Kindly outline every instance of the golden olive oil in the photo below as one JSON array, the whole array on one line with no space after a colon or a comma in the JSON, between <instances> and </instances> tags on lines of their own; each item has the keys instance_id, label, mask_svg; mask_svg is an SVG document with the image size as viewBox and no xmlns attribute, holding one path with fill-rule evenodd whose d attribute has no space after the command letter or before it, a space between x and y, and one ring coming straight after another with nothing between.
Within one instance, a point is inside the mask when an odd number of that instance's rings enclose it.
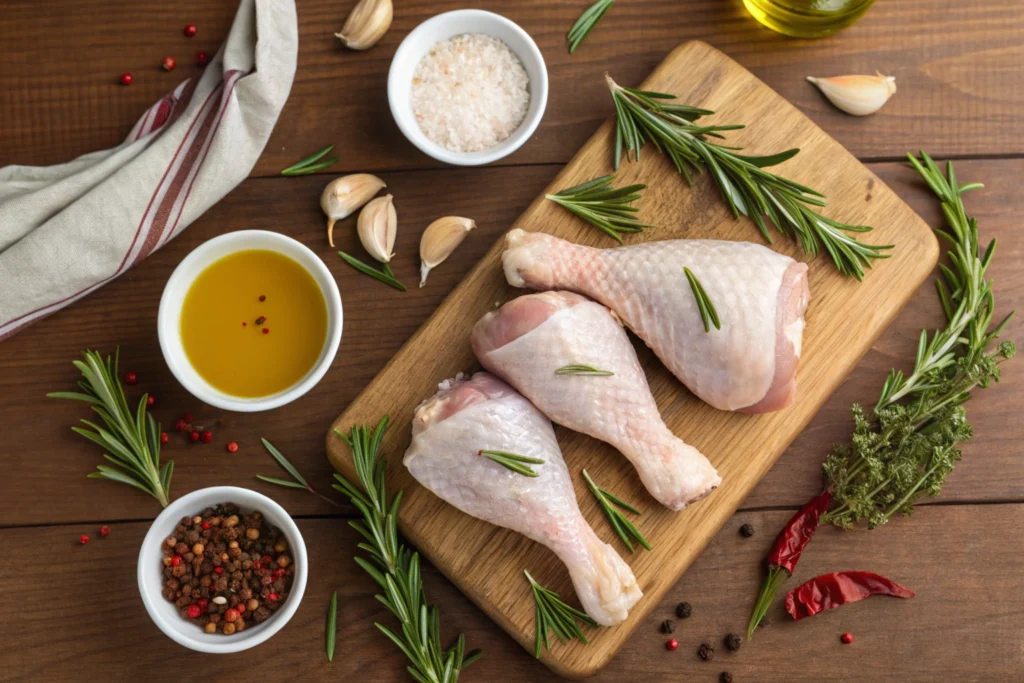
<instances>
[{"instance_id":1,"label":"golden olive oil","mask_svg":"<svg viewBox=\"0 0 1024 683\"><path fill-rule=\"evenodd\" d=\"M277 252L266 250L244 250L221 258L202 271L190 287L183 304L180 320L180 330L183 347L193 368L212 386L229 395L242 398L256 398L279 393L299 382L318 362L327 334L327 306L320 288L310 273L296 261Z\"/></svg>"},{"instance_id":2,"label":"golden olive oil","mask_svg":"<svg viewBox=\"0 0 1024 683\"><path fill-rule=\"evenodd\" d=\"M875 0L742 0L749 11L761 24L785 35L804 38L815 38L830 35L855 23L873 4Z\"/></svg>"}]
</instances>

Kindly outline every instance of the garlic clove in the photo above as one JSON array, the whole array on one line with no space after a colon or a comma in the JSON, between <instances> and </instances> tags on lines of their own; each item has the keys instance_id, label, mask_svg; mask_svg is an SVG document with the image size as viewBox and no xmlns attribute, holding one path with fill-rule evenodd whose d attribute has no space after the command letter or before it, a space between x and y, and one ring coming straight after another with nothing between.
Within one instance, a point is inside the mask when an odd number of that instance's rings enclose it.
<instances>
[{"instance_id":1,"label":"garlic clove","mask_svg":"<svg viewBox=\"0 0 1024 683\"><path fill-rule=\"evenodd\" d=\"M373 258L385 264L389 262L393 255L393 250L397 233L397 216L392 195L388 194L372 200L363 208L357 220L358 235L363 246Z\"/></svg>"},{"instance_id":2,"label":"garlic clove","mask_svg":"<svg viewBox=\"0 0 1024 683\"><path fill-rule=\"evenodd\" d=\"M438 219L431 223L423 233L420 244L421 270L421 280L419 286L424 287L429 271L444 262L464 239L470 230L476 228L476 223L471 219L453 216L449 216Z\"/></svg>"},{"instance_id":3,"label":"garlic clove","mask_svg":"<svg viewBox=\"0 0 1024 683\"><path fill-rule=\"evenodd\" d=\"M366 50L376 44L384 35L391 25L393 16L393 7L392 0L360 0L350 14L340 33L335 34L348 48L358 50Z\"/></svg>"},{"instance_id":4,"label":"garlic clove","mask_svg":"<svg viewBox=\"0 0 1024 683\"><path fill-rule=\"evenodd\" d=\"M862 116L871 114L879 110L896 91L895 77L878 74L873 76L865 75L854 75L825 78L806 77L808 81L817 86L828 99L838 108L851 115Z\"/></svg>"},{"instance_id":5,"label":"garlic clove","mask_svg":"<svg viewBox=\"0 0 1024 683\"><path fill-rule=\"evenodd\" d=\"M329 244L333 249L333 229L336 221L344 219L360 208L376 195L378 191L387 185L374 175L362 173L349 175L337 178L329 183L322 192L320 202L322 210L328 218L327 229Z\"/></svg>"}]
</instances>

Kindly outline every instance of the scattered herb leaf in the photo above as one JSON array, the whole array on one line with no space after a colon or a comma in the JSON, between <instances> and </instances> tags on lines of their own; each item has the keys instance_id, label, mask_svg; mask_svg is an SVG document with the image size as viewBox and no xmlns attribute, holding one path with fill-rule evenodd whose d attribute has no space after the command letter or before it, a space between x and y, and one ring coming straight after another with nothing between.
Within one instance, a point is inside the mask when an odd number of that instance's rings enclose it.
<instances>
[{"instance_id":1,"label":"scattered herb leaf","mask_svg":"<svg viewBox=\"0 0 1024 683\"><path fill-rule=\"evenodd\" d=\"M320 163L321 159L333 150L334 145L330 145L326 147L281 171L281 175L288 176L294 176L311 174L329 167L338 161L338 157L333 157Z\"/></svg>"},{"instance_id":2,"label":"scattered herb leaf","mask_svg":"<svg viewBox=\"0 0 1024 683\"><path fill-rule=\"evenodd\" d=\"M578 623L582 621L584 625L597 628L598 624L588 614L566 604L557 593L538 584L527 570L523 571L530 584L535 603L535 658L539 659L542 645L546 649L550 649L549 633L553 633L563 644L572 639L577 639L585 644L589 642Z\"/></svg>"},{"instance_id":3,"label":"scattered herb leaf","mask_svg":"<svg viewBox=\"0 0 1024 683\"><path fill-rule=\"evenodd\" d=\"M597 0L592 5L581 14L566 36L569 43L569 49L570 55L579 46L614 3L615 0Z\"/></svg>"},{"instance_id":4,"label":"scattered herb leaf","mask_svg":"<svg viewBox=\"0 0 1024 683\"><path fill-rule=\"evenodd\" d=\"M720 320L712 301L711 301L702 285L696 277L688 267L684 267L684 272L686 276L697 303L705 332L709 332L712 324L717 329L721 330Z\"/></svg>"},{"instance_id":5,"label":"scattered herb leaf","mask_svg":"<svg viewBox=\"0 0 1024 683\"><path fill-rule=\"evenodd\" d=\"M641 533L622 513L618 507L637 515L643 514L637 509L608 491L597 486L585 469L581 472L588 487L599 503L615 532L631 552L634 552L634 547L630 539L634 540L648 550L652 547Z\"/></svg>"},{"instance_id":6,"label":"scattered herb leaf","mask_svg":"<svg viewBox=\"0 0 1024 683\"><path fill-rule=\"evenodd\" d=\"M326 653L328 661L332 663L335 650L336 640L337 601L337 592L335 591L332 596L330 603L327 617L326 636Z\"/></svg>"},{"instance_id":7,"label":"scattered herb leaf","mask_svg":"<svg viewBox=\"0 0 1024 683\"><path fill-rule=\"evenodd\" d=\"M382 270L378 270L355 258L344 252L340 251L337 253L344 261L357 270L386 284L400 291L407 292L407 287L397 280L388 263L383 265Z\"/></svg>"},{"instance_id":8,"label":"scattered herb leaf","mask_svg":"<svg viewBox=\"0 0 1024 683\"><path fill-rule=\"evenodd\" d=\"M558 368L555 372L556 375L572 375L595 376L613 376L614 372L599 369L589 365L583 364L571 364Z\"/></svg>"},{"instance_id":9,"label":"scattered herb leaf","mask_svg":"<svg viewBox=\"0 0 1024 683\"><path fill-rule=\"evenodd\" d=\"M527 465L531 464L542 464L546 461L540 459L527 457L505 451L491 450L480 450L478 455L482 455L514 472L530 477L538 477L537 472Z\"/></svg>"}]
</instances>

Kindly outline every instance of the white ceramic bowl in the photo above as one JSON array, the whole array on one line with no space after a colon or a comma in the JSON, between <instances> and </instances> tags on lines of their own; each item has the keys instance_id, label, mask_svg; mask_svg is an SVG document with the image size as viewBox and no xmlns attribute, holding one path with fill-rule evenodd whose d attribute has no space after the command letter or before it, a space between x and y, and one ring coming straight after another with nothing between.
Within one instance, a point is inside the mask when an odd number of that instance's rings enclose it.
<instances>
[{"instance_id":1,"label":"white ceramic bowl","mask_svg":"<svg viewBox=\"0 0 1024 683\"><path fill-rule=\"evenodd\" d=\"M545 111L548 94L548 76L544 59L534 40L517 24L500 15L481 10L456 10L437 15L422 23L405 37L395 54L388 74L388 98L392 115L403 134L424 153L440 161L456 165L471 166L486 164L507 156L520 147L535 131ZM413 73L421 59L435 43L464 33L483 33L504 41L520 59L528 74L531 99L526 116L518 128L505 140L491 148L476 152L459 153L449 151L428 138L414 118L410 102Z\"/></svg>"},{"instance_id":2,"label":"white ceramic bowl","mask_svg":"<svg viewBox=\"0 0 1024 683\"><path fill-rule=\"evenodd\" d=\"M257 230L245 230L228 233L209 240L195 249L178 265L165 286L158 313L158 338L163 355L173 375L192 395L206 403L222 409L241 412L253 412L267 410L287 404L305 394L323 377L335 357L342 335L343 313L341 297L333 276L319 257L298 241L279 233ZM197 276L210 264L231 253L250 249L271 250L292 258L305 268L317 283L324 298L328 314L327 335L319 358L309 372L297 383L282 392L258 398L242 398L229 395L212 386L193 368L185 352L180 336L180 316L185 296Z\"/></svg>"},{"instance_id":3,"label":"white ceramic bowl","mask_svg":"<svg viewBox=\"0 0 1024 683\"><path fill-rule=\"evenodd\" d=\"M138 558L137 577L142 600L150 616L161 631L177 643L196 651L212 653L228 653L242 651L264 642L280 630L293 616L303 596L308 576L308 557L302 536L293 520L281 506L263 494L237 487L224 486L201 489L188 494L170 504L154 521L143 542ZM241 632L228 636L221 633L207 634L194 624L182 618L174 604L162 596L163 581L161 544L173 533L181 518L198 514L205 508L225 502L236 503L244 513L259 510L270 525L278 528L287 539L296 570L291 591L280 608L262 623L247 628Z\"/></svg>"}]
</instances>

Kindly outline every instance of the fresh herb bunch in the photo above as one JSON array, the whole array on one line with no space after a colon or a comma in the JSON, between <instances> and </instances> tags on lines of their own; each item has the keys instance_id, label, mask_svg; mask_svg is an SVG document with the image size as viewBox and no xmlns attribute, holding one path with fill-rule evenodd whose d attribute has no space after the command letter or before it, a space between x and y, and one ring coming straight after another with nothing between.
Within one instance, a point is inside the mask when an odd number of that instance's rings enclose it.
<instances>
[{"instance_id":1,"label":"fresh herb bunch","mask_svg":"<svg viewBox=\"0 0 1024 683\"><path fill-rule=\"evenodd\" d=\"M535 603L535 657L539 660L542 646L546 649L550 649L549 635L553 632L562 644L576 638L585 644L589 642L577 621L591 627L598 627L597 622L584 612L572 607L564 602L557 593L538 584L527 570L523 571L530 584Z\"/></svg>"},{"instance_id":2,"label":"fresh herb bunch","mask_svg":"<svg viewBox=\"0 0 1024 683\"><path fill-rule=\"evenodd\" d=\"M613 188L612 183L616 176L612 174L588 181L553 194L547 194L546 198L558 204L604 232L620 243L624 243L621 234L638 233L651 226L640 223L635 215L639 208L631 206L632 201L642 198L640 192L647 187L641 183L619 188Z\"/></svg>"},{"instance_id":3,"label":"fresh herb bunch","mask_svg":"<svg viewBox=\"0 0 1024 683\"><path fill-rule=\"evenodd\" d=\"M742 214L752 219L769 244L771 239L765 216L782 233L799 242L804 251L815 256L823 248L842 274L862 279L872 260L889 257L884 252L893 246L864 244L848 233L869 232L871 227L845 224L823 216L812 208L826 206L823 193L764 170L792 158L800 149L792 149L772 155L752 156L739 154L737 149L712 142L711 138L722 138L721 132L742 129L742 125L703 126L695 123L697 119L715 112L673 102L675 95L634 89L619 85L606 75L617 116L614 164L618 170L625 150L626 158L639 159L640 149L648 142L671 159L679 173L692 182L692 172L709 170L724 199L736 217Z\"/></svg>"},{"instance_id":4,"label":"fresh herb bunch","mask_svg":"<svg viewBox=\"0 0 1024 683\"><path fill-rule=\"evenodd\" d=\"M613 494L609 491L598 486L593 480L584 468L582 474L589 489L597 500L613 529L631 553L635 551L632 541L635 541L649 551L652 549L649 543L635 525L626 518L622 510L628 511L636 515L642 514L638 509Z\"/></svg>"},{"instance_id":5,"label":"fresh herb bunch","mask_svg":"<svg viewBox=\"0 0 1024 683\"><path fill-rule=\"evenodd\" d=\"M944 329L921 334L913 371L908 376L895 369L890 372L874 410L869 415L860 405L853 405L854 431L850 444L835 447L824 464L825 477L833 490L833 507L822 519L845 528L865 520L870 529L887 522L894 513L911 514L915 502L925 495L936 496L961 455L958 445L972 438L972 431L963 406L971 397L972 390L1000 379L1000 364L1015 355L1015 344L1005 340L989 350L1012 316L1012 312L993 327L995 301L986 272L995 252L995 239L981 251L976 219L967 216L961 199L964 192L983 187L978 183L959 185L951 162L947 162L945 177L931 158L922 152L920 161L909 155L910 161L942 203L948 228L935 231L949 246L949 266L943 265L937 289L948 324Z\"/></svg>"},{"instance_id":6,"label":"fresh herb bunch","mask_svg":"<svg viewBox=\"0 0 1024 683\"><path fill-rule=\"evenodd\" d=\"M592 5L581 14L566 36L569 43L569 49L570 55L580 45L590 32L600 21L613 4L615 0L596 0Z\"/></svg>"},{"instance_id":7,"label":"fresh herb bunch","mask_svg":"<svg viewBox=\"0 0 1024 683\"><path fill-rule=\"evenodd\" d=\"M89 474L88 478L101 478L130 485L143 491L157 499L163 508L169 504L169 491L174 462L170 460L160 467L160 426L146 410L148 394L142 396L134 413L130 410L118 373L119 348L112 359L109 355L105 361L98 352L89 350L83 351L84 361L73 361L84 378L77 383L83 392L52 392L47 397L82 401L91 404L93 411L100 417L106 428L88 420L81 420L88 428L72 427L73 431L105 449L104 457L114 465L98 465L97 471Z\"/></svg>"},{"instance_id":8,"label":"fresh herb bunch","mask_svg":"<svg viewBox=\"0 0 1024 683\"><path fill-rule=\"evenodd\" d=\"M379 623L374 625L398 646L410 662L407 671L418 683L455 683L463 669L481 655L479 650L465 652L465 637L461 633L453 646L444 649L440 643L439 613L436 606L427 604L421 575L419 555L399 541L397 527L397 519L402 497L401 490L389 501L386 480L386 460L379 455L381 442L389 420L386 415L373 430L364 425L354 426L348 434L334 430L351 448L358 485L337 474L334 488L346 495L362 514L363 519L349 522L350 526L366 539L358 545L370 558L355 557L356 562L373 578L383 591L376 598L386 606L401 624L400 634Z\"/></svg>"}]
</instances>

